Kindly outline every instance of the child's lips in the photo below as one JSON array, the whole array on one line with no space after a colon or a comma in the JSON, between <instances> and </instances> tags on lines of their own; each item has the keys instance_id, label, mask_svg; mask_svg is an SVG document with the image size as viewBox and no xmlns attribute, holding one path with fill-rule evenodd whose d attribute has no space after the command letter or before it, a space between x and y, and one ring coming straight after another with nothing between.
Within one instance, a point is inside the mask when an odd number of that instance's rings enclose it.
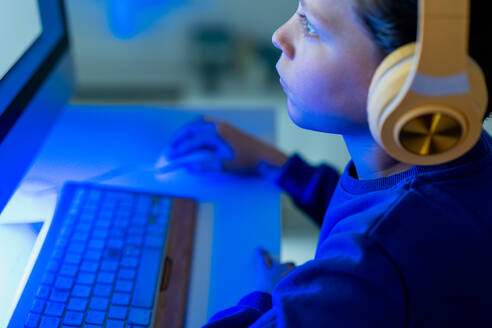
<instances>
[{"instance_id":1,"label":"child's lips","mask_svg":"<svg viewBox=\"0 0 492 328\"><path fill-rule=\"evenodd\" d=\"M288 92L288 88L286 84L282 78L279 79L281 85L282 85L283 88L286 93Z\"/></svg>"}]
</instances>

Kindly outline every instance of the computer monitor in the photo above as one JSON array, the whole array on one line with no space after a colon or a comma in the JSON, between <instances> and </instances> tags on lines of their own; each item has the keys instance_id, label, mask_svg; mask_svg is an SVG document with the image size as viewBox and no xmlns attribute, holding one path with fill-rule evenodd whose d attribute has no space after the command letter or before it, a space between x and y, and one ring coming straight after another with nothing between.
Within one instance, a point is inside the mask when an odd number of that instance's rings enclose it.
<instances>
[{"instance_id":1,"label":"computer monitor","mask_svg":"<svg viewBox=\"0 0 492 328\"><path fill-rule=\"evenodd\" d=\"M73 69L68 43L68 36L63 3L59 0L0 0L0 214L31 164L44 139L72 93L74 85Z\"/></svg>"}]
</instances>

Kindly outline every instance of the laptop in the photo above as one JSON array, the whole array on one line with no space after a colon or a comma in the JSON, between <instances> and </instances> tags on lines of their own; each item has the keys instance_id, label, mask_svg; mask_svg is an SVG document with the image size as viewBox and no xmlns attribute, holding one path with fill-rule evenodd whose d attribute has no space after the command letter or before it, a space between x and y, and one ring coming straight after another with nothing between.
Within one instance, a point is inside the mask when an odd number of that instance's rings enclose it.
<instances>
[{"instance_id":1,"label":"laptop","mask_svg":"<svg viewBox=\"0 0 492 328\"><path fill-rule=\"evenodd\" d=\"M0 255L6 258L0 270L0 289L3 283L0 317L0 327L14 328L25 327L183 327L197 205L195 200L125 188L91 183L67 182L59 195L55 214L49 221L28 223L0 222L0 236L3 236ZM44 139L73 92L72 64L62 0L2 0L0 7L0 136L0 213L4 208L31 164Z\"/></svg>"}]
</instances>

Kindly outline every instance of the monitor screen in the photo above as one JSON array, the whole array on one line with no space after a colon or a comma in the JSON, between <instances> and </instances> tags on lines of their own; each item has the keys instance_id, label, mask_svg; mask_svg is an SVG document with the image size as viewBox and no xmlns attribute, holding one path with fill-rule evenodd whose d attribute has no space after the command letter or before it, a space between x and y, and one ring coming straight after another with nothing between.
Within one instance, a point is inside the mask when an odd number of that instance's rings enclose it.
<instances>
[{"instance_id":1,"label":"monitor screen","mask_svg":"<svg viewBox=\"0 0 492 328\"><path fill-rule=\"evenodd\" d=\"M21 114L22 108L13 104L15 99L23 96L22 94L28 84L42 67L47 64L47 60L61 42L66 38L66 34L60 0L1 0L0 5L0 127L0 142L2 141L10 128Z\"/></svg>"},{"instance_id":2,"label":"monitor screen","mask_svg":"<svg viewBox=\"0 0 492 328\"><path fill-rule=\"evenodd\" d=\"M39 8L38 4L34 1L19 0L21 1L9 1L3 2L2 6L4 10L0 11L0 39L2 43L9 46L2 47L2 52L0 55L0 80L2 80L6 74L17 62L22 56L40 36L42 32L41 20Z\"/></svg>"}]
</instances>

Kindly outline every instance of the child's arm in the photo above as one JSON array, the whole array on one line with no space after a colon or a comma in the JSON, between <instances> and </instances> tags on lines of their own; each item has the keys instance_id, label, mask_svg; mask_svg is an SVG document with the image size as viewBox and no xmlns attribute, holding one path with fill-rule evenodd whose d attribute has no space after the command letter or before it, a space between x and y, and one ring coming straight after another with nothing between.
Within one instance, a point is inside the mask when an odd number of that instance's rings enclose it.
<instances>
[{"instance_id":1,"label":"child's arm","mask_svg":"<svg viewBox=\"0 0 492 328\"><path fill-rule=\"evenodd\" d=\"M265 293L255 292L242 299L237 306L219 313L211 318L205 328L280 327L284 328L323 327L372 327L385 328L404 327L407 315L405 286L397 268L377 243L368 236L354 233L341 233L329 238L321 245L322 255L315 261L310 261L291 272L279 283L273 293L273 297Z\"/></svg>"},{"instance_id":2,"label":"child's arm","mask_svg":"<svg viewBox=\"0 0 492 328\"><path fill-rule=\"evenodd\" d=\"M311 166L305 162L297 155L292 155L282 169L279 177L275 182L290 195L297 206L307 214L321 227L325 213L337 184L340 176L335 169L327 165L322 165L315 167Z\"/></svg>"},{"instance_id":3,"label":"child's arm","mask_svg":"<svg viewBox=\"0 0 492 328\"><path fill-rule=\"evenodd\" d=\"M320 226L332 195L338 181L339 175L334 169L326 165L315 167L309 165L296 155L290 157L273 147L236 128L227 122L207 118L198 120L183 127L176 133L158 161L157 167L166 170L184 167L192 171L205 172L209 170L222 170L234 173L246 172L259 174L274 181L292 197L295 203Z\"/></svg>"}]
</instances>

